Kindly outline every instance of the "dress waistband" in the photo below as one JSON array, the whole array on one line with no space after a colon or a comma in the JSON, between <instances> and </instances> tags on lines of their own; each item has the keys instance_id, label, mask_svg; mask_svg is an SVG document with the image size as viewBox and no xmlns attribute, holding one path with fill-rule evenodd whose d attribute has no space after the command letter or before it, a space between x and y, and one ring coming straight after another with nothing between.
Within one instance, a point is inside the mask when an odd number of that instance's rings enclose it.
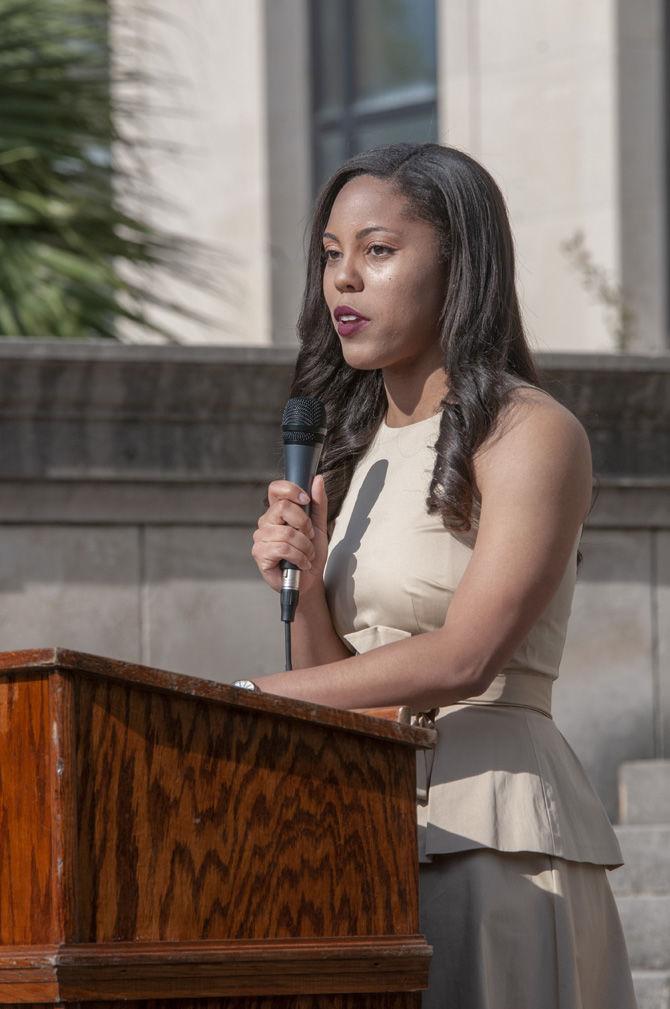
<instances>
[{"instance_id":1,"label":"dress waistband","mask_svg":"<svg viewBox=\"0 0 670 1009\"><path fill-rule=\"evenodd\" d=\"M538 711L552 719L551 705L553 678L545 674L526 670L508 669L496 675L486 690L481 694L455 702L457 704L505 705L525 707Z\"/></svg>"}]
</instances>

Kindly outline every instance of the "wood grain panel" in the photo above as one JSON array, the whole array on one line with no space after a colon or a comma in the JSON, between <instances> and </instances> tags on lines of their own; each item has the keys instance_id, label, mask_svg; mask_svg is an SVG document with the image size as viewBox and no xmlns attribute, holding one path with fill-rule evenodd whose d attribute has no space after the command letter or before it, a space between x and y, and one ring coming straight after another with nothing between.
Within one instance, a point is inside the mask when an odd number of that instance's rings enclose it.
<instances>
[{"instance_id":1,"label":"wood grain panel","mask_svg":"<svg viewBox=\"0 0 670 1009\"><path fill-rule=\"evenodd\" d=\"M418 928L418 879L414 794L414 750L379 739L292 722L255 711L216 706L181 696L148 691L126 683L77 676L75 722L77 726L79 939L84 942L154 939L164 940L410 934Z\"/></svg>"},{"instance_id":2,"label":"wood grain panel","mask_svg":"<svg viewBox=\"0 0 670 1009\"><path fill-rule=\"evenodd\" d=\"M74 682L71 674L54 671L49 675L50 777L50 807L52 846L51 859L54 884L52 891L52 915L53 925L52 938L61 942L74 942L77 938L77 851L76 798L77 773L76 762L76 732L74 722Z\"/></svg>"},{"instance_id":3,"label":"wood grain panel","mask_svg":"<svg viewBox=\"0 0 670 1009\"><path fill-rule=\"evenodd\" d=\"M421 935L302 940L247 940L227 942L175 943L117 943L0 950L0 994L4 1003L25 1004L36 1000L74 1003L105 999L142 1000L146 999L253 998L313 995L415 992L426 985L430 950Z\"/></svg>"},{"instance_id":4,"label":"wood grain panel","mask_svg":"<svg viewBox=\"0 0 670 1009\"><path fill-rule=\"evenodd\" d=\"M57 938L53 916L54 895L53 890L50 777L49 710L48 673L0 675L0 944L47 943Z\"/></svg>"},{"instance_id":5,"label":"wood grain panel","mask_svg":"<svg viewBox=\"0 0 670 1009\"><path fill-rule=\"evenodd\" d=\"M421 1009L421 993L381 993L375 994L314 995L226 998L170 999L81 1001L53 1004L59 1009L135 1009ZM21 1003L21 1009L46 1009L43 1003Z\"/></svg>"},{"instance_id":6,"label":"wood grain panel","mask_svg":"<svg viewBox=\"0 0 670 1009\"><path fill-rule=\"evenodd\" d=\"M186 944L163 944L102 944L88 950L83 947L62 950L59 955L58 977L61 996L67 1000L109 996L120 997L246 996L333 993L362 993L417 989L427 977L429 949L422 937L380 937L365 939L281 940Z\"/></svg>"}]
</instances>

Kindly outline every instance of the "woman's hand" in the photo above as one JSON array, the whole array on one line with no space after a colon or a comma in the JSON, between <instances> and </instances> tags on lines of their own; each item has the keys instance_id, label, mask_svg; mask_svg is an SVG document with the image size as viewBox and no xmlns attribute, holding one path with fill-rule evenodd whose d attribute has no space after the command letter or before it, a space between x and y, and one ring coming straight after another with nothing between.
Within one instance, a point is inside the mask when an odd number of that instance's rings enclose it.
<instances>
[{"instance_id":1,"label":"woman's hand","mask_svg":"<svg viewBox=\"0 0 670 1009\"><path fill-rule=\"evenodd\" d=\"M283 558L300 567L300 594L304 593L323 585L323 572L327 557L328 542L327 529L327 498L322 475L318 474L312 479L311 516L306 515L299 497L303 490L298 485L286 480L274 480L268 486L269 507L259 519L253 535L254 544L252 554L263 578L274 591L280 592L284 573L278 565Z\"/></svg>"}]
</instances>

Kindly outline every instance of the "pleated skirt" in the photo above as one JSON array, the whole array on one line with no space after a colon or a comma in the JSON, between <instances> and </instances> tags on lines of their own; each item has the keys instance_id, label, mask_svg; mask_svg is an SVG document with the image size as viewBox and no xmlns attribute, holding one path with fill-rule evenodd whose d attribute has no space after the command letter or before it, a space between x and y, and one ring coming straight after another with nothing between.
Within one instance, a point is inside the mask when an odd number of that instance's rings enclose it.
<instances>
[{"instance_id":1,"label":"pleated skirt","mask_svg":"<svg viewBox=\"0 0 670 1009\"><path fill-rule=\"evenodd\" d=\"M621 921L604 865L568 860L543 853L476 850L433 856L433 862L419 865L421 931L433 948L428 989L422 993L422 1009L638 1009Z\"/></svg>"}]
</instances>

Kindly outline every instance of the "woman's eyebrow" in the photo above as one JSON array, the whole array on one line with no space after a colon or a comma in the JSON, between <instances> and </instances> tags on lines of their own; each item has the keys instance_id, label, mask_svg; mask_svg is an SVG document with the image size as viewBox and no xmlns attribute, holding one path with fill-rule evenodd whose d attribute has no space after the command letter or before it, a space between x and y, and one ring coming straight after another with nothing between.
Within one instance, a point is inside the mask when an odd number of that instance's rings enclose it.
<instances>
[{"instance_id":1,"label":"woman's eyebrow","mask_svg":"<svg viewBox=\"0 0 670 1009\"><path fill-rule=\"evenodd\" d=\"M383 226L373 225L362 229L356 233L356 239L360 239L369 234L376 231L383 231L395 235L399 237L399 233ZM329 232L323 232L323 238L331 238L337 240L337 236Z\"/></svg>"}]
</instances>

